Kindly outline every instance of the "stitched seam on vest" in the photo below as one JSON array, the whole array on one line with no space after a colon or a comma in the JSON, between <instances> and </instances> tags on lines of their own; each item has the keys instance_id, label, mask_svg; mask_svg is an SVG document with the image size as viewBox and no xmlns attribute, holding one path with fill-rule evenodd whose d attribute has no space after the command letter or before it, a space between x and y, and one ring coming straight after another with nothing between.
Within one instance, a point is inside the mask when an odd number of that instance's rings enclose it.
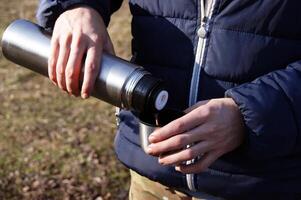
<instances>
[{"instance_id":1,"label":"stitched seam on vest","mask_svg":"<svg viewBox=\"0 0 301 200\"><path fill-rule=\"evenodd\" d=\"M301 38L300 40L284 38L280 37L276 37L267 35L259 34L245 31L236 29L233 29L221 27L216 25L213 29L213 31L217 31L219 30L233 32L238 33L242 35L249 36L247 35L254 36L258 36L258 37L274 39L279 40L283 40L295 42L300 42L301 44Z\"/></svg>"},{"instance_id":2,"label":"stitched seam on vest","mask_svg":"<svg viewBox=\"0 0 301 200\"><path fill-rule=\"evenodd\" d=\"M243 84L243 82L240 82L228 79L224 79L220 77L212 75L207 73L205 69L206 69L205 67L203 72L205 76L206 76L213 81L218 81L223 83L224 84L230 84L235 86L233 87L237 87L239 85Z\"/></svg>"},{"instance_id":3,"label":"stitched seam on vest","mask_svg":"<svg viewBox=\"0 0 301 200\"><path fill-rule=\"evenodd\" d=\"M151 15L141 15L133 14L133 17L150 17L157 18L161 18L165 19L163 18L177 19L190 21L194 21L197 19L195 18L186 18L176 17L168 16L154 15L149 14Z\"/></svg>"}]
</instances>

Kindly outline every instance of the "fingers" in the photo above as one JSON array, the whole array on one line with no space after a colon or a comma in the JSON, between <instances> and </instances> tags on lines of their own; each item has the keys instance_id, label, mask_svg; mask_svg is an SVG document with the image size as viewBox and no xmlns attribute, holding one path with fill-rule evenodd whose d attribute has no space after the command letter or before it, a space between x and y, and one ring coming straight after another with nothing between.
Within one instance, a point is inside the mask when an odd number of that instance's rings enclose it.
<instances>
[{"instance_id":1,"label":"fingers","mask_svg":"<svg viewBox=\"0 0 301 200\"><path fill-rule=\"evenodd\" d=\"M97 48L94 46L90 46L87 50L87 54L85 62L84 71L84 75L82 87L81 92L81 97L85 99L89 97L91 93L97 76L99 72L100 61L101 57L102 48Z\"/></svg>"},{"instance_id":2,"label":"fingers","mask_svg":"<svg viewBox=\"0 0 301 200\"><path fill-rule=\"evenodd\" d=\"M70 94L77 96L80 94L80 89L81 89L81 96L84 98L88 98L90 95L94 85L94 83L98 74L99 70L102 48L97 46L95 42L91 42L91 44L84 40L81 35L76 35L66 34L65 36L61 36L60 40L53 40L52 45L51 53L51 57L49 60L49 64L48 71L50 79L56 83L61 89L66 91ZM84 67L84 74L82 88L80 88L80 81L79 83L84 53L86 53L86 57ZM114 53L113 47L109 45L108 49ZM87 44L91 46L86 47Z\"/></svg>"},{"instance_id":3,"label":"fingers","mask_svg":"<svg viewBox=\"0 0 301 200\"><path fill-rule=\"evenodd\" d=\"M209 142L205 141L198 143L189 148L183 150L178 152L174 153L168 155L160 156L159 161L160 164L165 165L177 165L182 163L185 161L191 160L211 150L210 147L212 146Z\"/></svg>"},{"instance_id":4,"label":"fingers","mask_svg":"<svg viewBox=\"0 0 301 200\"><path fill-rule=\"evenodd\" d=\"M85 47L81 41L81 37L79 36L74 36L72 41L70 54L69 57L65 72L66 87L69 94L74 94L72 95L78 96L80 92L79 91L79 82L82 64L83 55L86 48Z\"/></svg>"},{"instance_id":5,"label":"fingers","mask_svg":"<svg viewBox=\"0 0 301 200\"><path fill-rule=\"evenodd\" d=\"M196 162L196 163L188 165L177 165L175 169L180 172L187 174L198 173L205 171L209 166L221 156L221 153L217 151L211 151L211 152L204 154L201 158L201 159Z\"/></svg>"},{"instance_id":6,"label":"fingers","mask_svg":"<svg viewBox=\"0 0 301 200\"><path fill-rule=\"evenodd\" d=\"M150 135L149 140L152 143L156 143L164 140L171 137L182 133L192 129L204 123L209 115L208 111L204 109L202 112L196 111L196 109L182 117L171 122L165 126L155 131Z\"/></svg>"},{"instance_id":7,"label":"fingers","mask_svg":"<svg viewBox=\"0 0 301 200\"><path fill-rule=\"evenodd\" d=\"M48 62L48 75L52 82L56 85L57 85L56 74L56 66L59 53L59 43L57 38L55 37L53 37L51 41L51 50Z\"/></svg>"},{"instance_id":8,"label":"fingers","mask_svg":"<svg viewBox=\"0 0 301 200\"><path fill-rule=\"evenodd\" d=\"M79 95L81 90L82 97L87 98L90 94L94 85L95 80L98 74L100 63L101 55L103 48L109 53L114 54L113 46L107 32L101 16L92 8L84 7L79 6L79 7L65 11L58 18L55 23L51 45L51 50L50 54L48 72L50 79L54 81L61 88L71 94ZM81 75L83 71L83 84L81 88L80 86ZM83 59L83 55L87 55L85 59Z\"/></svg>"},{"instance_id":9,"label":"fingers","mask_svg":"<svg viewBox=\"0 0 301 200\"><path fill-rule=\"evenodd\" d=\"M206 137L209 133L209 131L207 127L207 125L202 125L188 131L184 133L176 135L167 139L157 143L153 143L148 146L147 153L151 155L157 156L173 150L181 150L187 147L187 145L194 143L196 143L202 140L206 139Z\"/></svg>"},{"instance_id":10,"label":"fingers","mask_svg":"<svg viewBox=\"0 0 301 200\"><path fill-rule=\"evenodd\" d=\"M176 150L180 150L184 148L189 144L192 144L190 135L186 134L180 134L173 137L167 139L161 142L155 143L150 144L147 149L147 153L154 156L158 156L165 153Z\"/></svg>"},{"instance_id":11,"label":"fingers","mask_svg":"<svg viewBox=\"0 0 301 200\"><path fill-rule=\"evenodd\" d=\"M60 46L59 50L59 54L56 67L56 78L58 85L62 90L67 91L66 87L65 74L65 69L68 61L70 50L70 45L72 37L71 34L64 35L66 36L61 37L59 45Z\"/></svg>"}]
</instances>

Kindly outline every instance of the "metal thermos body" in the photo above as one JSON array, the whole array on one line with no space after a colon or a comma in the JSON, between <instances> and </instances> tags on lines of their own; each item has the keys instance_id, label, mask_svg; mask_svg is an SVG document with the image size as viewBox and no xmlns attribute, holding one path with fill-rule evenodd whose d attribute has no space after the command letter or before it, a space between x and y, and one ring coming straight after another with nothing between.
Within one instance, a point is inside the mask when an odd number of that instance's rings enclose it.
<instances>
[{"instance_id":1,"label":"metal thermos body","mask_svg":"<svg viewBox=\"0 0 301 200\"><path fill-rule=\"evenodd\" d=\"M92 96L109 103L115 106L140 112L151 111L159 111L163 109L167 103L168 95L167 91L164 88L162 81L154 77L141 67L111 55L103 53L100 71L95 84ZM48 60L50 53L50 47L51 35L38 25L28 21L20 19L15 21L8 26L3 35L2 42L2 50L5 57L9 60L15 63L30 69L45 76L48 76Z\"/></svg>"}]
</instances>

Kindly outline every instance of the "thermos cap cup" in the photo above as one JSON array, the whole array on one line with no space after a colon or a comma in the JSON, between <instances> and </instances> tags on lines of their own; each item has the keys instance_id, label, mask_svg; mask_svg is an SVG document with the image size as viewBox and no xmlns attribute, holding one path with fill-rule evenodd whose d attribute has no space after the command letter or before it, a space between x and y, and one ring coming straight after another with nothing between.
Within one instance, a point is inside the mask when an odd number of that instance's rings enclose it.
<instances>
[{"instance_id":1,"label":"thermos cap cup","mask_svg":"<svg viewBox=\"0 0 301 200\"><path fill-rule=\"evenodd\" d=\"M139 124L139 129L140 143L142 148L146 153L147 148L150 144L149 140L148 139L149 135L157 129L166 125L172 121L177 119L185 115L186 114L182 111L170 109L165 109L153 116L139 116L140 121Z\"/></svg>"}]
</instances>

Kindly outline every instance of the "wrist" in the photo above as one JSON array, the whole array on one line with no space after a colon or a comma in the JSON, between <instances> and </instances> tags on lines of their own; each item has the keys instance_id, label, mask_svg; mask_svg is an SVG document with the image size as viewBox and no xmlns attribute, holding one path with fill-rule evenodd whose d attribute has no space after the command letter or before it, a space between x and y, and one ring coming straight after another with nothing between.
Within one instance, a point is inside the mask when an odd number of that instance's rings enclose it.
<instances>
[{"instance_id":1,"label":"wrist","mask_svg":"<svg viewBox=\"0 0 301 200\"><path fill-rule=\"evenodd\" d=\"M65 11L74 9L75 8L87 8L91 9L99 15L104 22L104 23L107 27L110 19L110 14L108 9L106 9L107 4L97 1L99 0L74 0L72 1L61 1L60 4L62 10L61 13L65 12Z\"/></svg>"}]
</instances>

